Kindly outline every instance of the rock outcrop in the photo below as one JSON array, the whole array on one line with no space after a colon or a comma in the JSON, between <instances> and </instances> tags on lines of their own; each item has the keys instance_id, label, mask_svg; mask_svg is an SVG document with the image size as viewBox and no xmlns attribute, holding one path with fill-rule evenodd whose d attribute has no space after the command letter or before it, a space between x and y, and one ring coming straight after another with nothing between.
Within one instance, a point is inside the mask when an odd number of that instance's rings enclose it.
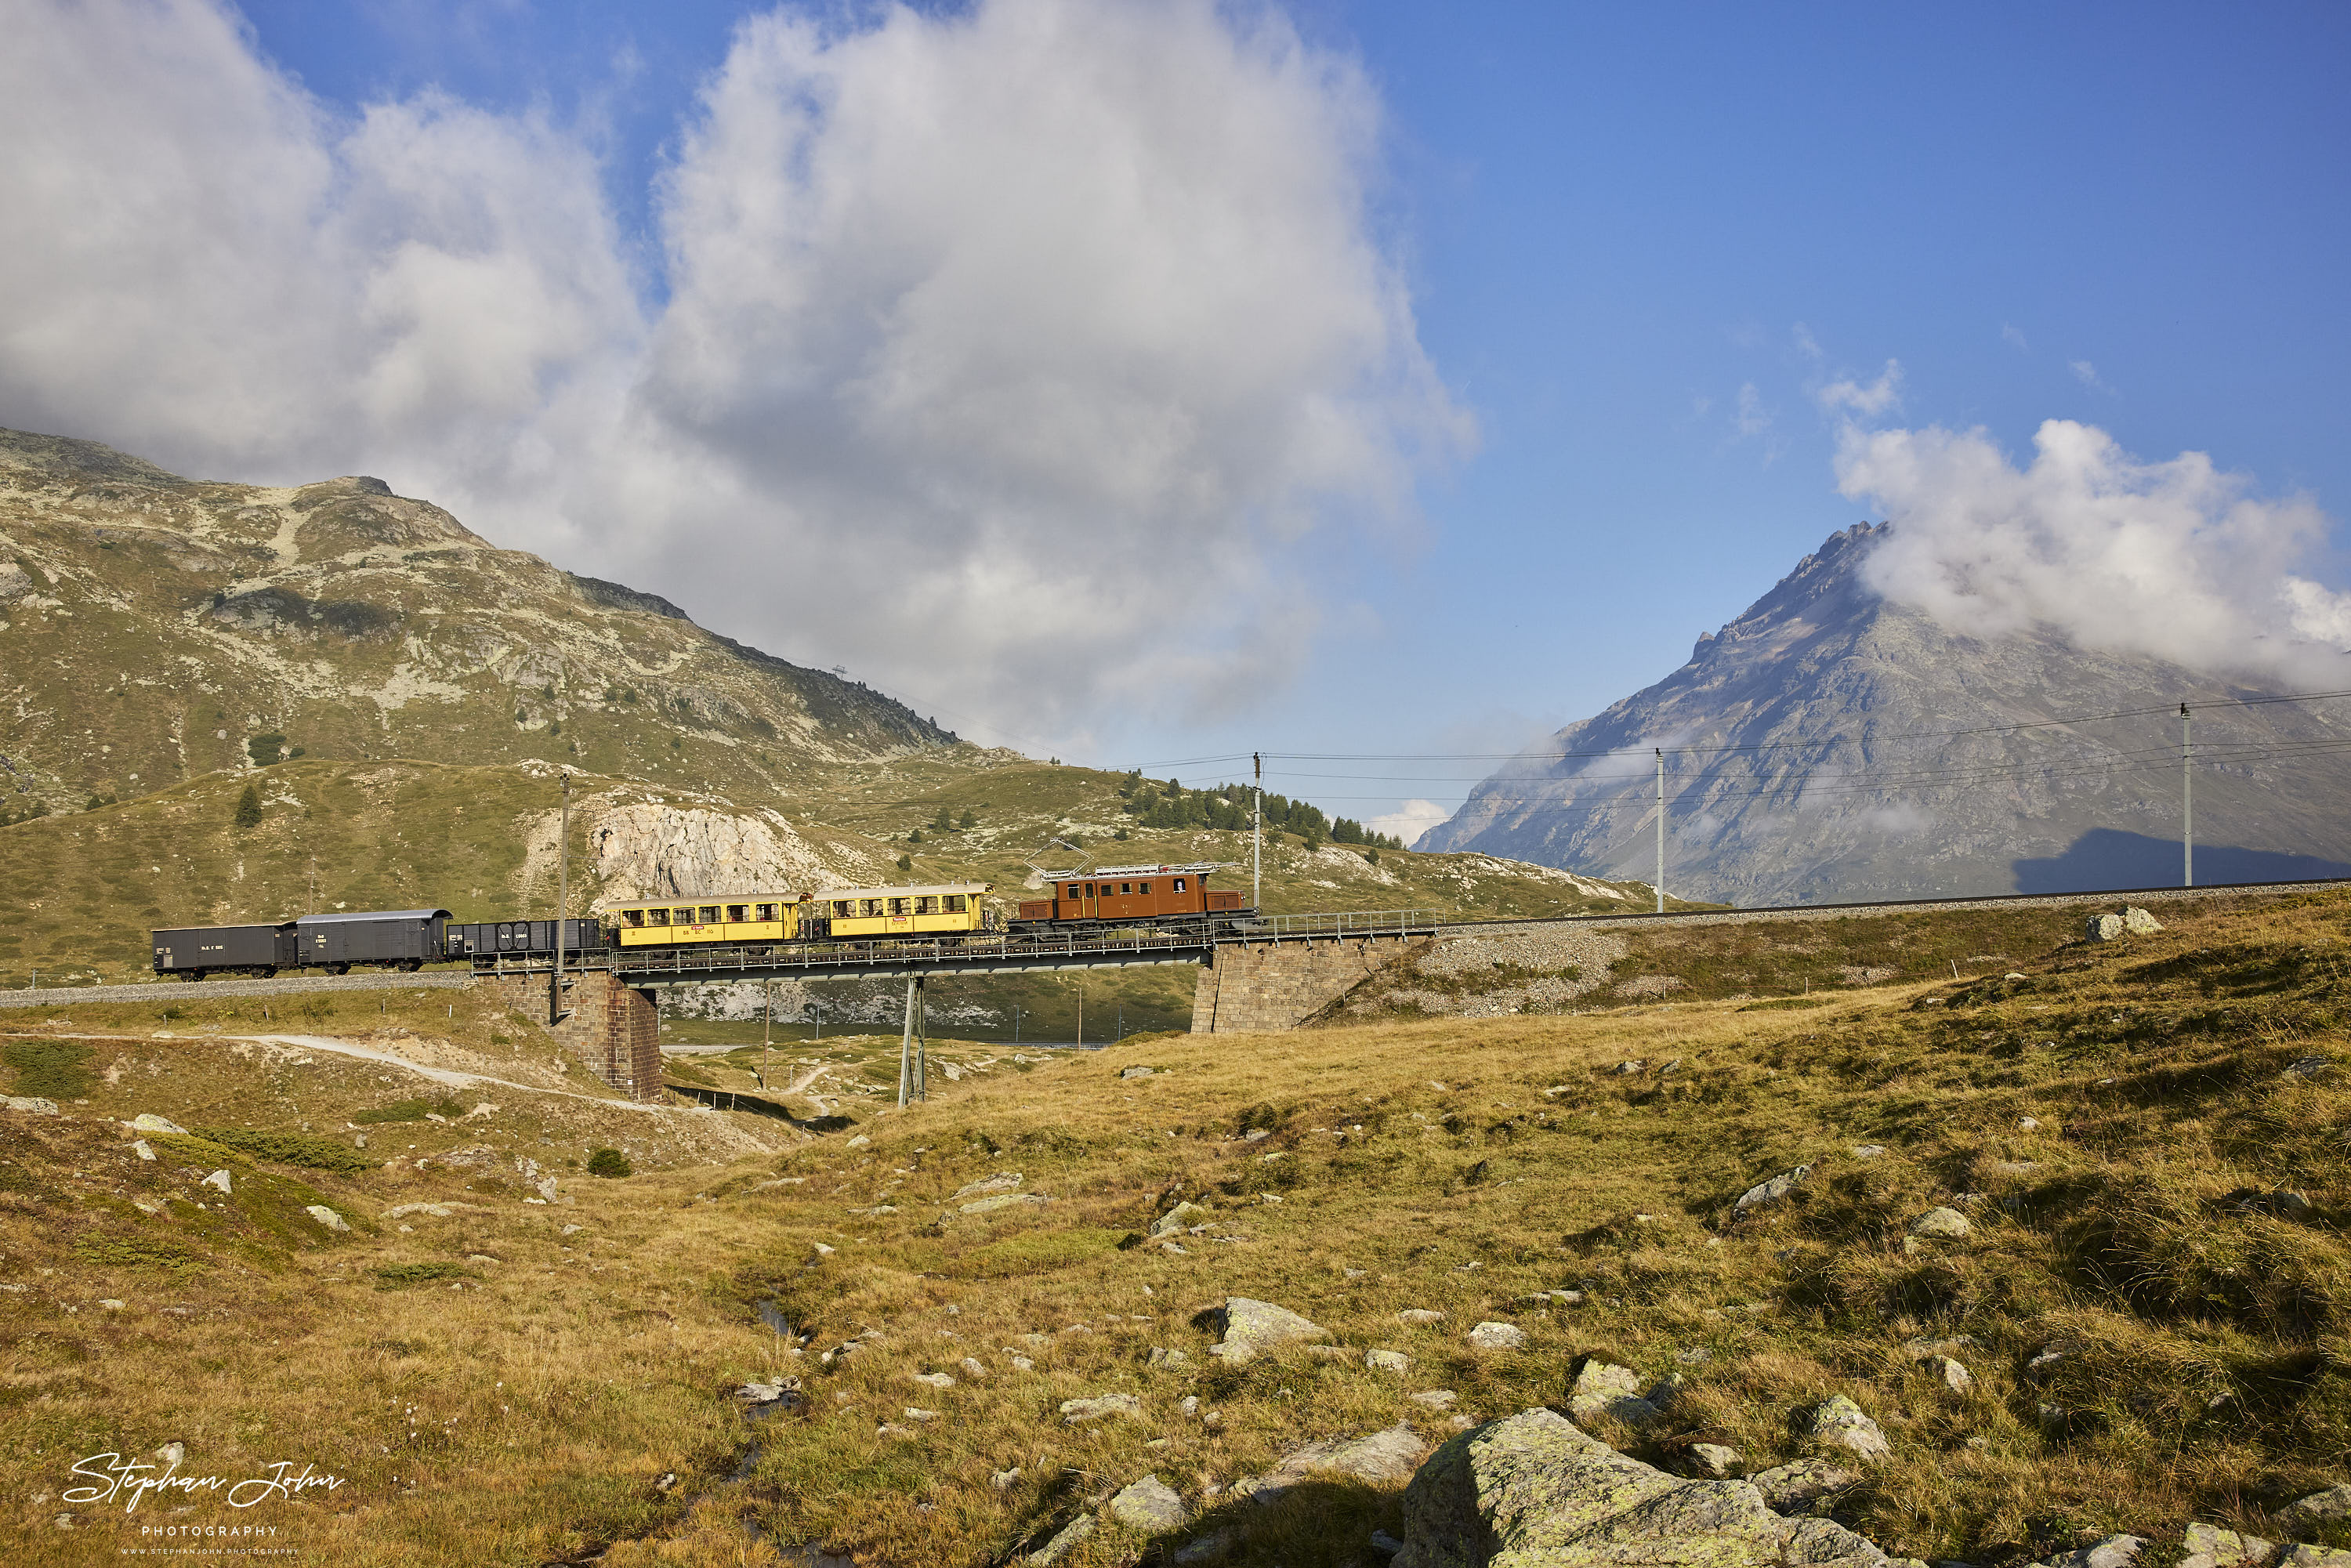
<instances>
[{"instance_id":1,"label":"rock outcrop","mask_svg":"<svg viewBox=\"0 0 2351 1568\"><path fill-rule=\"evenodd\" d=\"M1444 1445L1422 1467L1405 1491L1405 1534L1393 1568L1590 1568L1601 1564L1669 1564L1676 1568L1744 1568L1754 1563L1802 1564L1806 1568L1888 1568L1889 1558L1870 1542L1824 1519L1787 1519L1771 1510L1756 1488L1743 1481L1684 1479L1614 1451L1551 1410L1539 1408L1459 1435Z\"/></svg>"}]
</instances>

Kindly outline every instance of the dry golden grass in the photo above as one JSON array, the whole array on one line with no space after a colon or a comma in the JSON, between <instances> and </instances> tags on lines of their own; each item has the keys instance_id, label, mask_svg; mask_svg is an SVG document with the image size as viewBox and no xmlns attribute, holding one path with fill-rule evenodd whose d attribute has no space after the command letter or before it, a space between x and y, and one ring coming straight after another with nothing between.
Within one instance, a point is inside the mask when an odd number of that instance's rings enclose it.
<instances>
[{"instance_id":1,"label":"dry golden grass","mask_svg":"<svg viewBox=\"0 0 2351 1568\"><path fill-rule=\"evenodd\" d=\"M142 1181L191 1190L170 1165L139 1166L110 1118L145 1109L141 1065L62 1119L0 1119L0 1281L8 1418L0 1461L26 1562L82 1562L122 1527L86 1511L57 1531L64 1456L185 1439L198 1472L299 1457L351 1478L333 1498L286 1511L319 1561L541 1563L608 1544L611 1564L776 1563L775 1542L823 1542L871 1563L998 1563L1147 1471L1245 1536L1248 1562L1367 1563L1370 1530L1398 1527L1394 1493L1318 1483L1266 1508L1214 1494L1306 1441L1411 1423L1432 1445L1448 1427L1411 1392L1444 1388L1478 1417L1557 1401L1583 1354L1687 1379L1671 1432L1606 1435L1660 1462L1693 1433L1730 1443L1756 1468L1807 1451L1795 1415L1831 1393L1850 1394L1886 1426L1897 1452L1844 1508L1854 1523L1899 1555L2014 1563L2120 1528L2159 1536L2198 1518L2277 1535L2269 1510L2344 1478L2351 1440L2341 1198L2351 1117L2342 977L2351 904L2331 896L2172 911L2159 937L2009 952L2010 978L1854 991L1795 1010L1708 1002L1578 1017L1416 1023L1270 1036L1133 1038L1113 1051L939 1082L929 1103L759 1158L718 1158L723 1124L782 1145L778 1123L509 1096L489 1128L396 1124L421 1154L483 1142L555 1168L576 1206L525 1207L510 1176L435 1165L343 1176L259 1165L214 1211L151 1220L128 1206ZM339 1127L363 1105L415 1092L370 1067L265 1068L213 1043L121 1046L257 1125ZM1196 1314L1231 1293L1278 1301L1326 1326L1349 1360L1290 1352L1227 1369ZM363 1226L349 1239L269 1228L270 1182L312 1187ZM1974 1390L1953 1396L1900 1351L1913 1335L1966 1336ZM188 1249L193 1268L94 1262L84 1237L155 1234ZM727 1390L770 1371L801 1377L804 1407L747 1425ZM1006 1170L1052 1203L987 1216L960 1214L956 1188ZM1134 1240L1178 1197L1211 1210L1183 1257ZM1905 1249L1910 1219L1938 1203L1964 1207L1976 1228L1965 1241ZM639 1176L598 1183L559 1163L632 1135ZM1789 1201L1733 1223L1746 1187L1803 1162L1815 1167ZM1061 1400L1132 1393L1143 1416L1069 1427ZM1117 1563L1167 1546L1104 1527L1071 1562ZM453 1262L475 1278L380 1290L376 1269ZM427 1197L479 1204L401 1234L384 1210ZM1480 1354L1464 1337L1488 1319L1520 1324L1531 1349ZM802 1352L754 1316L764 1301L810 1337ZM1371 1347L1413 1357L1403 1378L1363 1366ZM2039 1378L2024 1364L2053 1343L2071 1352ZM1574 1307L1527 1300L1561 1287L1586 1293ZM1184 1350L1188 1365L1152 1368L1153 1347ZM1424 1328L1396 1319L1409 1306L1449 1314ZM2308 1195L2306 1212L2260 1197L2279 1188Z\"/></svg>"}]
</instances>

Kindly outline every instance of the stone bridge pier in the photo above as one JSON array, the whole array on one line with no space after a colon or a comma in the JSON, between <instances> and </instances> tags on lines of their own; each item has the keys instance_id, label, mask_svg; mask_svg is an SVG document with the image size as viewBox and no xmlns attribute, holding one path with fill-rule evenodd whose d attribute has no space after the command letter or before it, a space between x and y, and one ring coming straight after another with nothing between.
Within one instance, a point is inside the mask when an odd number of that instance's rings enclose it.
<instances>
[{"instance_id":1,"label":"stone bridge pier","mask_svg":"<svg viewBox=\"0 0 2351 1568\"><path fill-rule=\"evenodd\" d=\"M618 983L607 972L593 970L565 975L564 1019L547 1031L602 1082L642 1103L659 1103L664 1100L655 992ZM495 981L507 1006L543 1027L549 1015L549 977L542 975L505 977Z\"/></svg>"},{"instance_id":2,"label":"stone bridge pier","mask_svg":"<svg viewBox=\"0 0 2351 1568\"><path fill-rule=\"evenodd\" d=\"M1218 944L1196 980L1192 1028L1194 1033L1265 1032L1293 1029L1333 1002L1376 970L1429 944L1426 936L1315 937Z\"/></svg>"}]
</instances>

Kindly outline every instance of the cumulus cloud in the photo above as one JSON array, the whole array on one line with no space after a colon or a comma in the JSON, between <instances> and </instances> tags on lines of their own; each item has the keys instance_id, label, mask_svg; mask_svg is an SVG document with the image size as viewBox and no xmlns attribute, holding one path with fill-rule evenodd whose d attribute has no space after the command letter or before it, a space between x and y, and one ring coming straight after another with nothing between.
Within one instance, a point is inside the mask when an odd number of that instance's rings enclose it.
<instances>
[{"instance_id":1,"label":"cumulus cloud","mask_svg":"<svg viewBox=\"0 0 2351 1568\"><path fill-rule=\"evenodd\" d=\"M656 193L657 234L625 235L609 209L592 138L534 114L497 115L431 93L338 117L268 65L231 11L204 0L10 0L12 48L0 60L0 422L99 438L211 476L294 480L363 469L447 504L488 535L667 593L727 631L968 715L1067 736L1102 706L1232 705L1271 680L1317 622L1311 552L1410 522L1415 476L1475 440L1419 346L1405 284L1373 227L1380 105L1351 61L1306 46L1277 15L1195 0L983 0L967 10L773 11L739 26Z\"/></svg>"},{"instance_id":2,"label":"cumulus cloud","mask_svg":"<svg viewBox=\"0 0 2351 1568\"><path fill-rule=\"evenodd\" d=\"M1426 800L1414 799L1404 801L1396 811L1367 819L1364 826L1372 831L1394 836L1408 847L1415 846L1421 836L1449 819L1452 813L1448 808Z\"/></svg>"},{"instance_id":3,"label":"cumulus cloud","mask_svg":"<svg viewBox=\"0 0 2351 1568\"><path fill-rule=\"evenodd\" d=\"M2053 419L2039 427L2032 461L2019 468L1983 431L1845 429L1835 466L1843 494L1876 499L1894 526L1864 565L1865 580L1887 597L1925 609L1952 629L1985 639L2046 626L2083 647L2136 651L2208 671L2340 685L2349 674L2340 653L2351 640L2351 595L2328 590L2296 570L2325 542L2326 518L2307 497L2259 498L2246 476L2222 472L2199 452L2150 464L2131 456L2104 430Z\"/></svg>"}]
</instances>

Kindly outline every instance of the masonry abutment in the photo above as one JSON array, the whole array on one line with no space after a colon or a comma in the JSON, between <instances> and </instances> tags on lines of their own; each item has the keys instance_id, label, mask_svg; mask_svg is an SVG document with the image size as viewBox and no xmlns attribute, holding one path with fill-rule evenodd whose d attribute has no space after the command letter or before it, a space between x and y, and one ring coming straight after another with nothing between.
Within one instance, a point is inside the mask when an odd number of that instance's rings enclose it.
<instances>
[{"instance_id":1,"label":"masonry abutment","mask_svg":"<svg viewBox=\"0 0 2351 1568\"><path fill-rule=\"evenodd\" d=\"M1217 944L1212 963L1203 967L1196 981L1192 1028L1194 1033L1263 1032L1292 1029L1328 1008L1375 971L1426 945L1426 938L1393 936L1324 938Z\"/></svg>"}]
</instances>

